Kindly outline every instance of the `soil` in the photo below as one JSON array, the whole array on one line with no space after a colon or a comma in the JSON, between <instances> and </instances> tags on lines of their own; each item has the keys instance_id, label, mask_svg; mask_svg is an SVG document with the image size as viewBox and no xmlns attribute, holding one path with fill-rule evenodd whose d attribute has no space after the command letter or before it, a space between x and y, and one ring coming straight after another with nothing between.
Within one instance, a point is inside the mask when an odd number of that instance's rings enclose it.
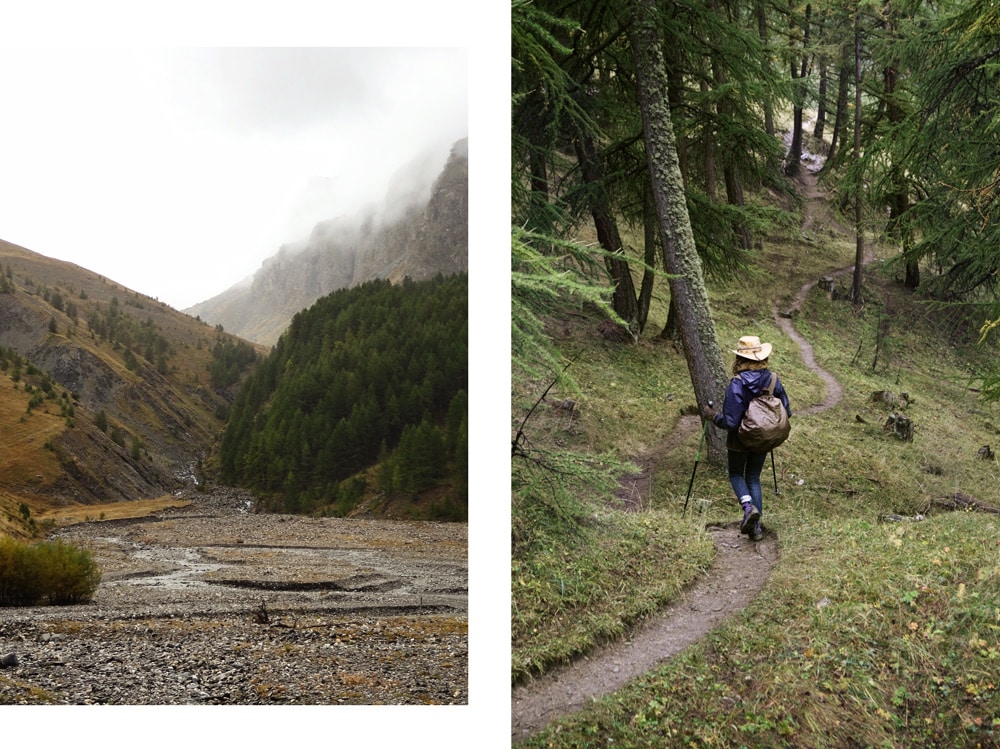
<instances>
[{"instance_id":1,"label":"soil","mask_svg":"<svg viewBox=\"0 0 1000 749\"><path fill-rule=\"evenodd\" d=\"M627 633L624 638L596 649L575 661L512 689L512 745L525 741L553 721L582 709L587 703L611 693L685 649L749 603L762 588L779 556L778 536L765 528L764 539L755 543L740 534L738 521L727 526L709 528L716 545L715 565L676 602ZM826 388L823 402L792 410L795 416L810 415L835 406L844 392L834 377L817 365L812 347L794 328L793 318L816 281L804 284L785 309L774 308L774 319L781 329L798 345L804 364L824 381ZM649 454L635 459L642 472L622 478L618 496L641 508L659 463L700 427L697 416L683 416L669 438ZM800 179L800 192L805 200L803 233L811 229L825 208L815 172L805 171ZM853 266L833 271L830 276L853 272Z\"/></svg>"}]
</instances>

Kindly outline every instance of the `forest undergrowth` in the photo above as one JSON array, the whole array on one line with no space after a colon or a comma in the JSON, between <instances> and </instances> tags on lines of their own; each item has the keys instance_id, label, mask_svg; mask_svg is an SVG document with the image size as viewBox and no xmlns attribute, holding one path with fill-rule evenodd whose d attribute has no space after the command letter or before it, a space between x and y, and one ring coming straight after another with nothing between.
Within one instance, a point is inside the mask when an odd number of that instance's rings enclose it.
<instances>
[{"instance_id":1,"label":"forest undergrowth","mask_svg":"<svg viewBox=\"0 0 1000 749\"><path fill-rule=\"evenodd\" d=\"M802 286L852 264L854 245L830 224L817 220L808 230L766 240L751 274L733 282L708 281L720 346L726 353L743 333L775 344L771 362L791 395L793 436L775 452L773 474L765 476L764 524L779 538L780 560L755 601L696 645L575 716L558 721L525 745L542 747L629 746L989 747L1000 741L1000 515L942 510L939 501L958 495L997 505L999 413L979 397L977 375L996 350L977 345L978 322L951 308L936 307L902 287L891 248L875 248L865 274L863 305L846 302L838 279L833 294L814 287L791 317L796 331L812 345L816 360L844 389L835 406L820 410L827 388L775 320ZM521 682L625 632L630 624L659 610L712 564L713 547L705 526L734 521L737 511L722 465L697 461L700 432L678 428L695 404L686 364L678 346L655 336L665 320L666 300L657 298L646 333L637 343L615 342L599 335L600 316L582 307L547 320L552 340L569 365L575 388L556 383L522 427L522 420L550 382L513 382L513 430L523 429L532 459L514 458L512 579L512 683ZM577 460L601 462L608 468L604 486L569 486L545 455L570 450ZM614 494L615 471L650 454L659 455L648 494L631 502ZM552 491L536 497L517 492L527 473L547 475ZM904 418L912 425L912 441L885 427Z\"/></svg>"}]
</instances>

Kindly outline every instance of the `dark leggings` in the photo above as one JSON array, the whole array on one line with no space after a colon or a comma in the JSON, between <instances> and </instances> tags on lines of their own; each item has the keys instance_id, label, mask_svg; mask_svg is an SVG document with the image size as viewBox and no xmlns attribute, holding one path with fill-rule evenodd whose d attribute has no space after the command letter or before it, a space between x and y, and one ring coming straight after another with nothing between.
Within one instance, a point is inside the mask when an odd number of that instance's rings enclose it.
<instances>
[{"instance_id":1,"label":"dark leggings","mask_svg":"<svg viewBox=\"0 0 1000 749\"><path fill-rule=\"evenodd\" d=\"M738 500L745 496L749 495L754 506L762 513L762 491L760 478L767 452L744 452L728 450L728 462L729 480Z\"/></svg>"}]
</instances>

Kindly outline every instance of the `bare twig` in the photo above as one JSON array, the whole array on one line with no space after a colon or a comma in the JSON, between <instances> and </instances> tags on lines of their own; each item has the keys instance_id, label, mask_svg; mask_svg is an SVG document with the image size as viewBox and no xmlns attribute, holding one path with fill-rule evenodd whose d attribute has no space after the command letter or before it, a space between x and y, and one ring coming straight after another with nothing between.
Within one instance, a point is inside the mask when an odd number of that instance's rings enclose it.
<instances>
[{"instance_id":1,"label":"bare twig","mask_svg":"<svg viewBox=\"0 0 1000 749\"><path fill-rule=\"evenodd\" d=\"M519 455L527 458L527 454L523 447L526 437L523 430L526 423L554 385L559 381L558 375L549 385L537 400L522 421L512 442L512 457ZM567 370L580 354L579 351L561 370L560 375Z\"/></svg>"}]
</instances>

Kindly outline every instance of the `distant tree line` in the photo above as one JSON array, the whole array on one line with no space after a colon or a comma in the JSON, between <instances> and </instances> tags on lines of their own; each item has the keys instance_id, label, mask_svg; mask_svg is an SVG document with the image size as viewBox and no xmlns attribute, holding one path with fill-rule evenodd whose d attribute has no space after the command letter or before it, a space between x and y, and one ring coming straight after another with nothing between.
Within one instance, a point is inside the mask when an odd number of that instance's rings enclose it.
<instances>
[{"instance_id":1,"label":"distant tree line","mask_svg":"<svg viewBox=\"0 0 1000 749\"><path fill-rule=\"evenodd\" d=\"M407 279L402 284L374 281L330 294L296 316L271 353L245 381L232 406L219 451L221 480L280 497L285 511L309 511L321 505L349 504L361 491L356 474L379 462L379 489L418 491L450 476L463 494L466 479L468 356L467 342L468 296L466 274L418 282Z\"/></svg>"},{"instance_id":2,"label":"distant tree line","mask_svg":"<svg viewBox=\"0 0 1000 749\"><path fill-rule=\"evenodd\" d=\"M212 362L208 365L211 384L217 390L224 390L238 383L244 372L259 362L260 357L254 347L244 341L230 339L220 336L212 349Z\"/></svg>"}]
</instances>

